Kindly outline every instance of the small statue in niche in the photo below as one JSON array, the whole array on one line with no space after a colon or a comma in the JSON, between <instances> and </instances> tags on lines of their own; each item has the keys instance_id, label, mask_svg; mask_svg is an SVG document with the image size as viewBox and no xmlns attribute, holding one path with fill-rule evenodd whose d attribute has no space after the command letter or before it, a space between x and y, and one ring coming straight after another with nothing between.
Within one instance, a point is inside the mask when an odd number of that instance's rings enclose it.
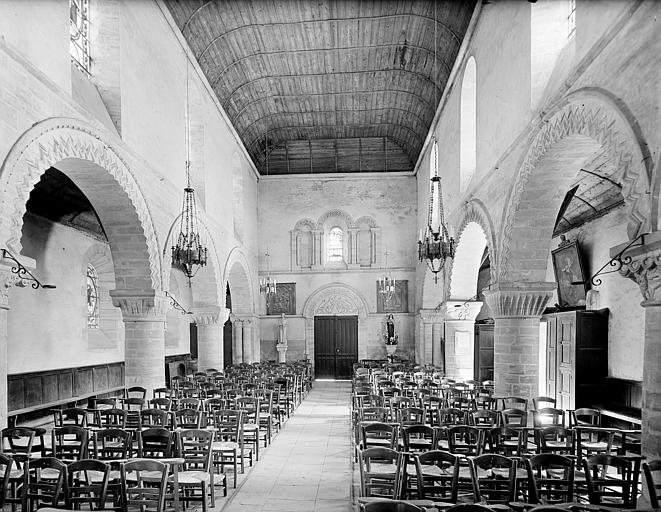
<instances>
[{"instance_id":1,"label":"small statue in niche","mask_svg":"<svg viewBox=\"0 0 661 512\"><path fill-rule=\"evenodd\" d=\"M395 332L394 318L392 314L389 314L387 318L386 325L386 332L384 335L386 345L397 345L398 341L398 336Z\"/></svg>"},{"instance_id":2,"label":"small statue in niche","mask_svg":"<svg viewBox=\"0 0 661 512\"><path fill-rule=\"evenodd\" d=\"M281 317L278 326L278 344L283 345L287 345L287 333L286 335L287 322L285 319L285 314L281 312Z\"/></svg>"}]
</instances>

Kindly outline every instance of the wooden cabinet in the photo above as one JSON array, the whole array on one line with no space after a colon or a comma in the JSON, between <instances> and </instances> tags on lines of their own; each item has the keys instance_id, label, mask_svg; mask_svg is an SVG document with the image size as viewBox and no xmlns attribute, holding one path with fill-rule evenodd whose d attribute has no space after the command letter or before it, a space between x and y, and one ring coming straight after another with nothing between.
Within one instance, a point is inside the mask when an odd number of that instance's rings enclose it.
<instances>
[{"instance_id":1,"label":"wooden cabinet","mask_svg":"<svg viewBox=\"0 0 661 512\"><path fill-rule=\"evenodd\" d=\"M474 379L482 382L486 380L493 380L494 376L494 324L475 324L475 339L474 362Z\"/></svg>"},{"instance_id":2,"label":"wooden cabinet","mask_svg":"<svg viewBox=\"0 0 661 512\"><path fill-rule=\"evenodd\" d=\"M608 319L608 309L592 311L572 311L544 315L541 320L547 323L546 394L557 399L557 408L572 409L591 406L600 401L600 391L607 375Z\"/></svg>"}]
</instances>

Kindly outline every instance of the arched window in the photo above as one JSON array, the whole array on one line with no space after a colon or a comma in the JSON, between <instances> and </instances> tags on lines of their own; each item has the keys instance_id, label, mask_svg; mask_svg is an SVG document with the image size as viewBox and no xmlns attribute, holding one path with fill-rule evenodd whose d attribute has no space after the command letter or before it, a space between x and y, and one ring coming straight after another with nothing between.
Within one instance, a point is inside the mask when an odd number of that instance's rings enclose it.
<instances>
[{"instance_id":1,"label":"arched window","mask_svg":"<svg viewBox=\"0 0 661 512\"><path fill-rule=\"evenodd\" d=\"M99 298L98 275L94 267L90 264L87 265L86 280L87 302L87 324L88 328L95 329L99 329Z\"/></svg>"},{"instance_id":2,"label":"arched window","mask_svg":"<svg viewBox=\"0 0 661 512\"><path fill-rule=\"evenodd\" d=\"M329 255L328 260L332 262L335 261L343 261L343 230L339 227L332 227L329 233L328 252Z\"/></svg>"},{"instance_id":3,"label":"arched window","mask_svg":"<svg viewBox=\"0 0 661 512\"><path fill-rule=\"evenodd\" d=\"M460 191L464 192L476 169L476 69L476 65L474 57L470 57L465 67L462 84L461 94L460 147Z\"/></svg>"}]
</instances>

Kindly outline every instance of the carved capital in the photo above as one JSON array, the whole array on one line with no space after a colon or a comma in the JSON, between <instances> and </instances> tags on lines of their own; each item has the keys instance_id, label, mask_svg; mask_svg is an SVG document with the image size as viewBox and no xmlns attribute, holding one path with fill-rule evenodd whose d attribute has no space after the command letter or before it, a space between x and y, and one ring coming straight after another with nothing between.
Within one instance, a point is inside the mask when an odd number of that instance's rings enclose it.
<instances>
[{"instance_id":1,"label":"carved capital","mask_svg":"<svg viewBox=\"0 0 661 512\"><path fill-rule=\"evenodd\" d=\"M143 321L164 322L169 302L162 291L152 289L142 290L134 290L126 289L124 290L110 290L113 305L121 309L124 322L138 322Z\"/></svg>"},{"instance_id":2,"label":"carved capital","mask_svg":"<svg viewBox=\"0 0 661 512\"><path fill-rule=\"evenodd\" d=\"M443 310L431 309L420 309L418 312L423 323L442 323L445 319L445 313Z\"/></svg>"},{"instance_id":3,"label":"carved capital","mask_svg":"<svg viewBox=\"0 0 661 512\"><path fill-rule=\"evenodd\" d=\"M206 307L195 307L195 311L193 316L193 320L196 324L201 325L217 325L220 321L220 316L221 308L217 306L210 306Z\"/></svg>"},{"instance_id":4,"label":"carved capital","mask_svg":"<svg viewBox=\"0 0 661 512\"><path fill-rule=\"evenodd\" d=\"M519 283L506 282L502 283L497 283L488 290L484 290L484 296L495 318L537 317L541 316L543 311L556 288L556 284L547 282L527 282Z\"/></svg>"},{"instance_id":5,"label":"carved capital","mask_svg":"<svg viewBox=\"0 0 661 512\"><path fill-rule=\"evenodd\" d=\"M642 306L661 305L661 250L656 250L645 254L641 254L631 258L629 264L623 265L620 271L621 275L630 279L638 284L644 299Z\"/></svg>"},{"instance_id":6,"label":"carved capital","mask_svg":"<svg viewBox=\"0 0 661 512\"><path fill-rule=\"evenodd\" d=\"M446 321L474 321L481 309L483 304L481 301L448 301L447 304Z\"/></svg>"}]
</instances>

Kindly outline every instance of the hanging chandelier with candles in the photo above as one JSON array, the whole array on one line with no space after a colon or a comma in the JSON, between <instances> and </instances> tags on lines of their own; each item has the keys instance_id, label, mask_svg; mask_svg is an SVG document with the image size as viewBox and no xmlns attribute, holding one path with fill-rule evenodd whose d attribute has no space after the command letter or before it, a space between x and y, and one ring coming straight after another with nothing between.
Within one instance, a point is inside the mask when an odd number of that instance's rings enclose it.
<instances>
[{"instance_id":1,"label":"hanging chandelier with candles","mask_svg":"<svg viewBox=\"0 0 661 512\"><path fill-rule=\"evenodd\" d=\"M260 293L264 293L268 301L269 296L276 293L277 287L276 279L270 275L270 254L268 248L265 253L266 261L266 265L267 275L260 278Z\"/></svg>"},{"instance_id":2,"label":"hanging chandelier with candles","mask_svg":"<svg viewBox=\"0 0 661 512\"><path fill-rule=\"evenodd\" d=\"M203 245L199 230L199 222L197 215L194 187L191 187L190 172L190 134L188 72L188 56L186 56L186 150L187 154L186 165L186 185L184 193L179 233L177 237L176 245L172 246L172 266L181 269L190 280L200 268L207 264L207 247Z\"/></svg>"},{"instance_id":3,"label":"hanging chandelier with candles","mask_svg":"<svg viewBox=\"0 0 661 512\"><path fill-rule=\"evenodd\" d=\"M385 266L386 270L384 274L378 279L377 284L378 291L383 297L385 303L390 302L393 297L395 293L396 287L396 280L389 271L388 266L388 257L389 253L387 250L384 252L385 256Z\"/></svg>"},{"instance_id":4,"label":"hanging chandelier with candles","mask_svg":"<svg viewBox=\"0 0 661 512\"><path fill-rule=\"evenodd\" d=\"M447 258L454 258L456 248L455 240L450 236L444 220L441 179L438 175L438 152L437 141L434 139L430 161L430 199L427 225L423 236L422 230L418 244L419 261L426 261L429 268L434 275L434 282L438 283L438 274L444 267Z\"/></svg>"}]
</instances>

